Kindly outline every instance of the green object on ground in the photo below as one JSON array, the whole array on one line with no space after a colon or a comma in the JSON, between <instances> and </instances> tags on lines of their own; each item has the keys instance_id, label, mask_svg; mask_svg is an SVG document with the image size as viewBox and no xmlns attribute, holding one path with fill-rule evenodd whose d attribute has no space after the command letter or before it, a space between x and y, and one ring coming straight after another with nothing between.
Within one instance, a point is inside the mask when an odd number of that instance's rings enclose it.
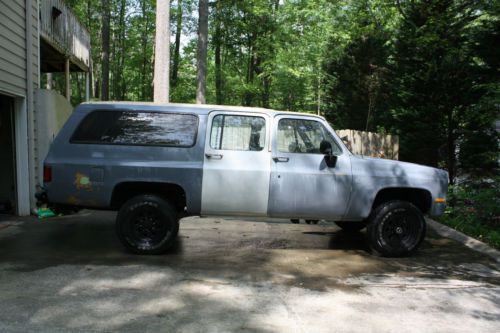
<instances>
[{"instance_id":1,"label":"green object on ground","mask_svg":"<svg viewBox=\"0 0 500 333\"><path fill-rule=\"evenodd\" d=\"M54 217L57 215L49 208L39 208L37 212L37 214L40 219L52 217Z\"/></svg>"}]
</instances>

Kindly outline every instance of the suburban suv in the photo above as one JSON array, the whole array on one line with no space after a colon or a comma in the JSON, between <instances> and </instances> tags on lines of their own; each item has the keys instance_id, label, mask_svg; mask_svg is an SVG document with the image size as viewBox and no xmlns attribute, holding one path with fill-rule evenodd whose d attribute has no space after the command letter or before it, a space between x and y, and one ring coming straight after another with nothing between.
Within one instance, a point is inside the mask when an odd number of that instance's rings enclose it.
<instances>
[{"instance_id":1,"label":"suburban suv","mask_svg":"<svg viewBox=\"0 0 500 333\"><path fill-rule=\"evenodd\" d=\"M82 208L117 210L116 227L118 237L127 249L138 254L155 254L164 252L173 244L179 229L179 219L184 216L207 215L253 216L335 221L338 226L346 231L357 231L367 227L368 242L375 253L387 256L402 256L411 254L418 248L425 235L425 214L436 216L442 214L445 207L448 179L447 171L408 163L352 155L322 116L308 114L276 111L258 108L199 105L131 103L83 103L76 108L54 141L44 163L44 192L41 196L53 209Z\"/></svg>"}]
</instances>

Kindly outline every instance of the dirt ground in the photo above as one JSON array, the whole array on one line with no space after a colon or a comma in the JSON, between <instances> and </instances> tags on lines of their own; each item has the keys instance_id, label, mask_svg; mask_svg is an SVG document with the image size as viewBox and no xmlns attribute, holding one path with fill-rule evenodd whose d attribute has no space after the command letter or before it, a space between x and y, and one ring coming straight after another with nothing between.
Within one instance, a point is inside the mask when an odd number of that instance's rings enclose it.
<instances>
[{"instance_id":1,"label":"dirt ground","mask_svg":"<svg viewBox=\"0 0 500 333\"><path fill-rule=\"evenodd\" d=\"M283 220L254 221L231 218L187 218L182 220L178 242L170 253L159 256L137 256L126 253L114 235L114 214L109 212L87 212L78 216L39 220L32 218L0 217L0 332L116 331L123 332L455 332L500 332L500 266L492 259L471 250L452 240L440 237L430 229L420 252L410 258L392 259L375 257L370 254L363 233L347 234L332 224L323 222L318 225L295 225Z\"/></svg>"}]
</instances>

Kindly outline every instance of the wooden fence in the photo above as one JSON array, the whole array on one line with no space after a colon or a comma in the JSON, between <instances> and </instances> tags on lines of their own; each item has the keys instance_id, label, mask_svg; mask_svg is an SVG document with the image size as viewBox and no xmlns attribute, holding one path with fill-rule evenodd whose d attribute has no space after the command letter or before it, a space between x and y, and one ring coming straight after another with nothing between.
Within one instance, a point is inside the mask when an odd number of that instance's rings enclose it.
<instances>
[{"instance_id":1,"label":"wooden fence","mask_svg":"<svg viewBox=\"0 0 500 333\"><path fill-rule=\"evenodd\" d=\"M360 155L383 158L398 160L399 156L399 137L392 135L383 135L375 133L351 130L338 130L337 133L343 140L352 153Z\"/></svg>"}]
</instances>

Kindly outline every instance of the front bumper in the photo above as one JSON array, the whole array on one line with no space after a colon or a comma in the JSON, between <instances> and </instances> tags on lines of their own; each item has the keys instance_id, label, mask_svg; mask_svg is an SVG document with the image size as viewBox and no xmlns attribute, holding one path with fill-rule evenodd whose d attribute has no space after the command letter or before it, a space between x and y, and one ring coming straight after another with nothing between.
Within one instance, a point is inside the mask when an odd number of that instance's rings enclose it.
<instances>
[{"instance_id":1,"label":"front bumper","mask_svg":"<svg viewBox=\"0 0 500 333\"><path fill-rule=\"evenodd\" d=\"M438 217L444 214L446 207L446 202L436 202L434 201L429 212L429 215L432 217Z\"/></svg>"}]
</instances>

